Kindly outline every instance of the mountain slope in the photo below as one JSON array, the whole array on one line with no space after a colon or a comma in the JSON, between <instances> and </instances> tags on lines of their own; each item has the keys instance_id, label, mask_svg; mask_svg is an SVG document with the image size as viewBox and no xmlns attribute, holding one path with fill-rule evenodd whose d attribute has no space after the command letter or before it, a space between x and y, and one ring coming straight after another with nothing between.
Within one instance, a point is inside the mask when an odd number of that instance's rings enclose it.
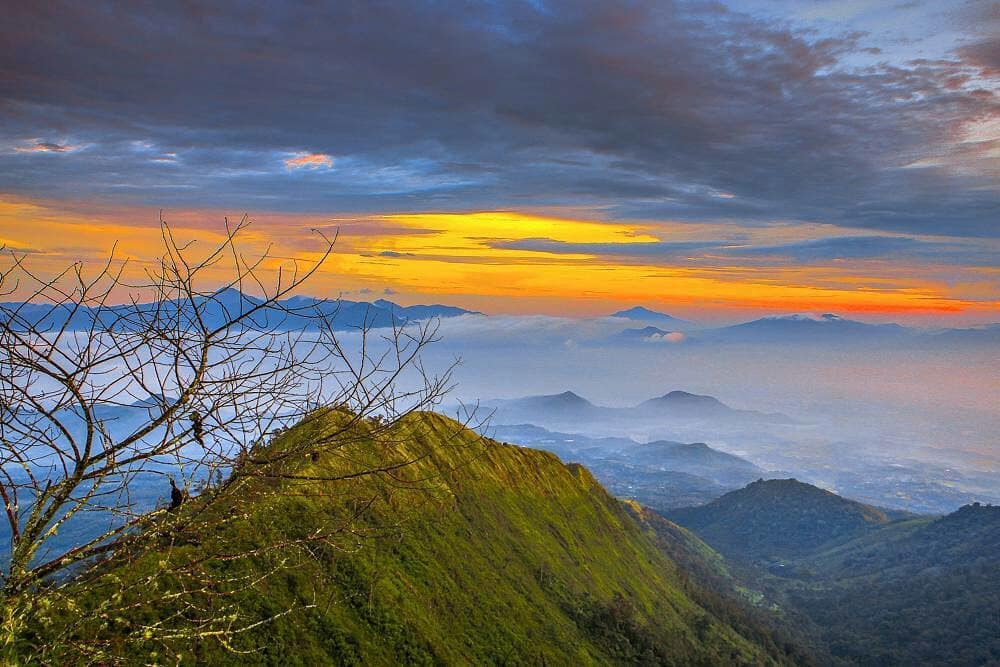
<instances>
[{"instance_id":1,"label":"mountain slope","mask_svg":"<svg viewBox=\"0 0 1000 667\"><path fill-rule=\"evenodd\" d=\"M705 506L668 513L727 556L730 574L783 609L783 627L791 627L799 641L826 665L1000 665L1000 633L996 632L1000 611L1000 508L976 503L943 517L906 517L890 522L895 514L860 504L792 480L755 483ZM709 588L725 591L734 588L717 562L705 577L705 560L686 559L684 550L668 552L701 576Z\"/></svg>"},{"instance_id":2,"label":"mountain slope","mask_svg":"<svg viewBox=\"0 0 1000 667\"><path fill-rule=\"evenodd\" d=\"M891 519L880 509L849 500L811 485L788 479L784 480L760 480L700 507L675 509L667 513L667 517L692 530L707 542L728 557L749 561L760 559L777 559L804 555L834 540L844 540L864 530L888 523Z\"/></svg>"},{"instance_id":3,"label":"mountain slope","mask_svg":"<svg viewBox=\"0 0 1000 667\"><path fill-rule=\"evenodd\" d=\"M1000 665L1000 634L997 630L1000 613L1000 507L970 505L944 517L912 519L880 527L847 542L789 563L782 577L762 577L772 594L783 598L809 620L805 627L828 649L833 665L919 664L924 665Z\"/></svg>"},{"instance_id":4,"label":"mountain slope","mask_svg":"<svg viewBox=\"0 0 1000 667\"><path fill-rule=\"evenodd\" d=\"M290 609L323 601L317 607L278 617L230 640L234 650L261 650L250 654L230 654L212 637L165 643L166 650L184 653L185 659L213 663L322 664L645 663L658 664L765 664L785 660L773 645L766 649L702 607L683 591L676 566L658 549L652 536L580 466L565 466L552 454L488 441L442 416L423 414L408 417L389 437L369 438L365 423L350 428L351 448L315 461L282 461L282 470L317 475L349 474L361 462L404 459L415 462L387 476L361 477L343 483L301 482L323 496L299 493L291 483L264 482L230 500L238 518L223 522L217 531L178 540L181 545L119 568L111 564L105 577L73 594L75 609L62 612L87 636L112 640L122 627L107 628L92 610L115 591L115 577L137 580L156 568L182 568L216 549L252 549L304 539L324 523L350 520L351 530L333 544L317 543L305 551L271 553L212 565L235 582L260 578L260 584L234 591L235 611L243 623L261 620ZM153 599L144 588L129 589L143 622L177 622L168 581ZM334 411L287 432L267 448L276 461L284 446L345 426L348 415ZM112 643L107 645L129 659L147 658L152 649L164 650L164 643ZM272 576L267 571L284 557L288 561ZM183 509L198 512L197 498Z\"/></svg>"}]
</instances>

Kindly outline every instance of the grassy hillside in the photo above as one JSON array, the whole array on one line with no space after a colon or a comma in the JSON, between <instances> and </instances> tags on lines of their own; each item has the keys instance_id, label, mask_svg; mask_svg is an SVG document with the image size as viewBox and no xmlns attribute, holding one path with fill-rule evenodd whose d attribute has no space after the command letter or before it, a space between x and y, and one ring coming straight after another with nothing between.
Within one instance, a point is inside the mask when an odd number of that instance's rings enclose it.
<instances>
[{"instance_id":1,"label":"grassy hillside","mask_svg":"<svg viewBox=\"0 0 1000 667\"><path fill-rule=\"evenodd\" d=\"M745 582L780 610L780 625L793 631L796 639L825 665L1000 665L1000 511L1000 507L970 505L944 517L908 518L890 522L883 511L789 480L777 482L759 482L705 506L675 512L675 516L705 540L721 549L733 561L716 565L706 572L698 563L712 563L707 559L686 559L683 552L670 551L671 555L701 577L706 587L723 592L733 589L733 580Z\"/></svg>"},{"instance_id":2,"label":"grassy hillside","mask_svg":"<svg viewBox=\"0 0 1000 667\"><path fill-rule=\"evenodd\" d=\"M774 560L804 555L834 541L842 541L873 527L889 523L890 519L883 510L843 498L832 493L793 479L781 480L759 480L703 506L670 510L667 516L695 532L704 540L727 556L745 561Z\"/></svg>"},{"instance_id":3,"label":"grassy hillside","mask_svg":"<svg viewBox=\"0 0 1000 667\"><path fill-rule=\"evenodd\" d=\"M319 457L281 457L302 442L345 427L349 415L331 410L283 434L258 457L271 459L274 473L322 477L347 474L378 463L412 461L409 466L340 481L261 480L216 490L218 526L211 531L173 538L158 552L131 563L110 562L100 578L76 584L67 597L33 622L34 635L24 638L24 654L59 663L103 660L206 662L217 664L772 664L786 660L768 637L749 632L697 602L676 565L658 548L656 535L600 487L583 467L563 465L553 454L491 442L437 414L413 415L387 436L373 437L365 422L345 429L345 447ZM198 617L222 617L231 629L268 621L231 636L198 636ZM183 505L182 512L203 512L203 500L195 499ZM218 554L252 551L252 558L219 559ZM108 600L128 613L107 613ZM79 640L86 640L88 656L79 652Z\"/></svg>"},{"instance_id":4,"label":"grassy hillside","mask_svg":"<svg viewBox=\"0 0 1000 667\"><path fill-rule=\"evenodd\" d=\"M917 519L893 524L794 563L796 576L771 580L770 585L813 621L815 635L828 646L836 663L847 665L903 664L1000 665L1000 507L968 506L939 519Z\"/></svg>"}]
</instances>

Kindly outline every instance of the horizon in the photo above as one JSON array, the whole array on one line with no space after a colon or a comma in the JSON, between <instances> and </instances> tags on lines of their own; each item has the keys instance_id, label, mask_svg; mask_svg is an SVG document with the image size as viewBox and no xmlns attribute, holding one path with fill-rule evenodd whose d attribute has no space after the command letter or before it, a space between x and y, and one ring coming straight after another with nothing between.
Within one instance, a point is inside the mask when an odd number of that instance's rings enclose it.
<instances>
[{"instance_id":1,"label":"horizon","mask_svg":"<svg viewBox=\"0 0 1000 667\"><path fill-rule=\"evenodd\" d=\"M311 299L334 303L340 301L359 303L377 304L383 302L405 308L421 306L455 308L466 311L454 316L534 317L538 316L574 320L586 320L615 318L634 322L636 327L660 328L671 324L662 322L656 327L656 320L631 317L622 313L637 311L652 317L665 316L677 321L680 327L688 325L695 327L724 327L764 320L846 321L867 324L899 324L908 328L932 330L954 328L979 328L1000 325L1000 317L995 321L976 322L962 327L961 322L941 322L937 323L924 319L908 322L906 317L893 319L893 313L865 313L860 316L846 316L833 312L811 311L783 312L776 310L747 310L747 317L728 317L709 312L710 316L702 319L677 317L675 312L668 312L642 304L626 305L616 312L557 314L542 312L492 312L478 311L450 302L417 301L410 299L400 299L394 291L387 288L381 294L368 291L353 294L327 297L305 292L291 295L286 299ZM261 298L259 293L224 286L217 289L210 289L200 292L200 296L209 296L227 292L236 292L252 298ZM121 299L108 301L106 306L128 305L133 302L122 294ZM0 303L48 303L48 301L20 300L11 298ZM140 299L136 303L149 303Z\"/></svg>"},{"instance_id":2,"label":"horizon","mask_svg":"<svg viewBox=\"0 0 1000 667\"><path fill-rule=\"evenodd\" d=\"M715 4L692 2L586 3L538 2L456 7L418 3L366 12L340 7L165 7L109 12L99 6L13 7L0 31L7 43L0 64L8 84L0 99L0 244L27 257L45 275L78 261L100 263L112 248L141 268L158 242L161 214L180 239L216 243L228 218L251 217L252 250L272 244L275 257L308 261L322 245L311 230L339 233L335 254L313 282L318 296L354 298L384 292L402 303L446 303L493 314L592 316L638 304L690 319L731 322L775 313L830 312L871 320L963 326L1000 321L1000 99L991 3L975 1L946 4L729 0Z\"/></svg>"}]
</instances>

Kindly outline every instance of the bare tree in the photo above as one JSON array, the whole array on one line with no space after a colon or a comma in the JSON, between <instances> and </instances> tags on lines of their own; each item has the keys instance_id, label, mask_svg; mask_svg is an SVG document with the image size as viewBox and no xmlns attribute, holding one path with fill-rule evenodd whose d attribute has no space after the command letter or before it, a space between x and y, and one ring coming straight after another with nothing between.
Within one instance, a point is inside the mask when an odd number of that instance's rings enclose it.
<instances>
[{"instance_id":1,"label":"bare tree","mask_svg":"<svg viewBox=\"0 0 1000 667\"><path fill-rule=\"evenodd\" d=\"M239 498L279 478L315 490L318 484L374 476L395 476L414 460L391 446L353 458L348 452L360 425L367 443L377 439L407 414L434 405L450 386L450 367L434 377L421 366L420 351L436 337L436 323L379 322L368 317L344 333L338 303L290 298L327 260L336 241L318 233L319 258L309 264L275 257L268 251L248 258L239 243L249 223L246 218L226 228L225 241L209 249L177 240L168 224L161 222L163 253L135 279L134 265L113 256L93 274L76 264L57 276L36 275L23 257L14 253L0 273L0 296L18 295L23 301L0 305L0 491L10 540L0 581L4 650L12 656L29 620L40 616L47 599L100 573L108 560L132 561L178 540L193 539L234 516ZM144 638L185 632L224 635L249 629L229 614L187 608L182 627L161 623L140 628ZM311 428L308 438L286 438L279 447L261 447L295 423ZM187 562L191 589L206 590L204 566ZM350 466L298 466L305 457L315 462L329 456L352 462ZM317 526L305 540L327 540L344 526ZM149 493L166 496L177 483L170 506L153 506ZM66 539L60 533L76 526L87 526ZM229 278L206 288L222 271ZM339 420L324 418L337 409ZM168 574L182 577L177 565ZM153 571L143 585L161 574Z\"/></svg>"}]
</instances>

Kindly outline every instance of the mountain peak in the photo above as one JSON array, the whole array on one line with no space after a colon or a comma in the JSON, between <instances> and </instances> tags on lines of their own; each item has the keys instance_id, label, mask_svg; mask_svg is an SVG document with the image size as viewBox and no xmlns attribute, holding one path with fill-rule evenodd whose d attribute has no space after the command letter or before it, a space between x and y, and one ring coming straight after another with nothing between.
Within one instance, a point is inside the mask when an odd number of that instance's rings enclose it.
<instances>
[{"instance_id":1,"label":"mountain peak","mask_svg":"<svg viewBox=\"0 0 1000 667\"><path fill-rule=\"evenodd\" d=\"M611 317L615 317L639 321L652 322L656 322L685 323L685 321L663 312L656 311L640 306L636 306L629 309L619 311L611 314Z\"/></svg>"},{"instance_id":2,"label":"mountain peak","mask_svg":"<svg viewBox=\"0 0 1000 667\"><path fill-rule=\"evenodd\" d=\"M675 417L699 419L731 417L738 412L711 396L694 394L686 391L675 390L663 395L646 401L637 406L641 410L668 414Z\"/></svg>"},{"instance_id":3,"label":"mountain peak","mask_svg":"<svg viewBox=\"0 0 1000 667\"><path fill-rule=\"evenodd\" d=\"M529 422L537 418L539 413L551 416L556 415L571 416L575 419L587 412L597 409L591 402L572 391L567 390L557 394L535 395L510 400L503 403L503 412L513 410L520 421Z\"/></svg>"},{"instance_id":4,"label":"mountain peak","mask_svg":"<svg viewBox=\"0 0 1000 667\"><path fill-rule=\"evenodd\" d=\"M561 393L553 395L538 397L541 398L546 398L567 405L572 405L587 406L591 405L590 401L572 391L568 390Z\"/></svg>"}]
</instances>

